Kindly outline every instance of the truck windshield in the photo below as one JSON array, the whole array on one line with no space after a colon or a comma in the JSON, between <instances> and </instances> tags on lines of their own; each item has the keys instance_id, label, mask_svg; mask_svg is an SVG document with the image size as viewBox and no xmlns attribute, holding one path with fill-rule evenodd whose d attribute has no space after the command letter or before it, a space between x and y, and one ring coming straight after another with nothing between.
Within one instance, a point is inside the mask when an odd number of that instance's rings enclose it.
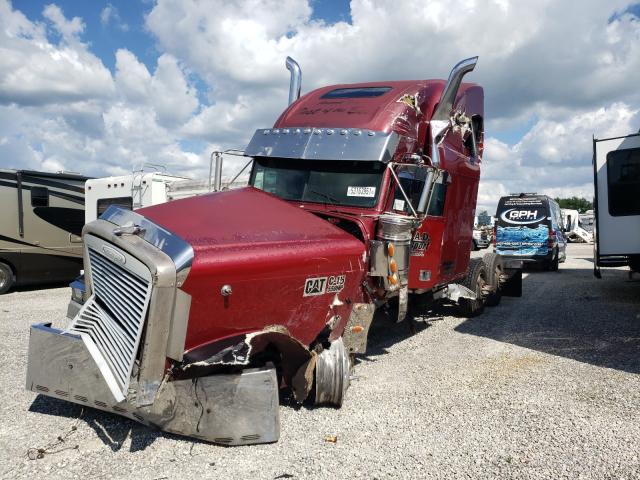
<instances>
[{"instance_id":1,"label":"truck windshield","mask_svg":"<svg viewBox=\"0 0 640 480\"><path fill-rule=\"evenodd\" d=\"M383 162L314 160L303 160L276 158L256 158L250 180L250 185L288 200L358 207L372 207L376 205L383 175L386 166Z\"/></svg>"}]
</instances>

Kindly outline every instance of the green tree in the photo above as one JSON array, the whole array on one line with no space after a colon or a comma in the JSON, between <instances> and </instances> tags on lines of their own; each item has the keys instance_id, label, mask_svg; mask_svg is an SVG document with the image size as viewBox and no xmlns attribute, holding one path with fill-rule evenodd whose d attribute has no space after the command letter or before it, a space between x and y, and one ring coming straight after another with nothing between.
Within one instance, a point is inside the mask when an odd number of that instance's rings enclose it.
<instances>
[{"instance_id":1,"label":"green tree","mask_svg":"<svg viewBox=\"0 0 640 480\"><path fill-rule=\"evenodd\" d=\"M593 209L593 203L585 198L577 197L574 197L567 198L554 198L561 208L578 210L580 213L584 213L585 211Z\"/></svg>"}]
</instances>

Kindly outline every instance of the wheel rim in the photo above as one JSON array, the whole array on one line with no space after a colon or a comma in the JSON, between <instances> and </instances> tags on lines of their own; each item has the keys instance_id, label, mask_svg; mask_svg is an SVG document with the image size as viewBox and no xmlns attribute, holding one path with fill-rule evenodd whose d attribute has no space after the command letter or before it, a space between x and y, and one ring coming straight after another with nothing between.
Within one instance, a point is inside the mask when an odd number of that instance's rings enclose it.
<instances>
[{"instance_id":1,"label":"wheel rim","mask_svg":"<svg viewBox=\"0 0 640 480\"><path fill-rule=\"evenodd\" d=\"M476 284L477 284L476 289L476 301L478 306L482 304L485 295L484 294L484 290L486 287L487 283L485 278L484 278L481 273L478 277Z\"/></svg>"},{"instance_id":2,"label":"wheel rim","mask_svg":"<svg viewBox=\"0 0 640 480\"><path fill-rule=\"evenodd\" d=\"M4 288L9 284L10 279L7 272L3 269L0 269L0 290Z\"/></svg>"}]
</instances>

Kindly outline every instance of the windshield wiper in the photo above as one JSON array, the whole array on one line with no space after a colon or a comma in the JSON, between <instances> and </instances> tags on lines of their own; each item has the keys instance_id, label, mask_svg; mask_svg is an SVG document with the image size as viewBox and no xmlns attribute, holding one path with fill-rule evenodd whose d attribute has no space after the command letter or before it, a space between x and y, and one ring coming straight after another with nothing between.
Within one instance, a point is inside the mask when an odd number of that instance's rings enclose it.
<instances>
[{"instance_id":1,"label":"windshield wiper","mask_svg":"<svg viewBox=\"0 0 640 480\"><path fill-rule=\"evenodd\" d=\"M319 192L312 190L306 190L310 193L317 195L326 199L335 204L339 204L340 203L339 200L336 199L327 194Z\"/></svg>"}]
</instances>

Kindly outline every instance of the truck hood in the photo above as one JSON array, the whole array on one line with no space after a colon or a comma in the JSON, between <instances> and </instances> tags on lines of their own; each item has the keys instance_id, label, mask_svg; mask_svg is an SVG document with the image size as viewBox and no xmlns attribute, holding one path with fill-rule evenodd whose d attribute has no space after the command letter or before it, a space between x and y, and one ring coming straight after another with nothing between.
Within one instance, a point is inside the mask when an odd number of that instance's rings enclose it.
<instances>
[{"instance_id":1,"label":"truck hood","mask_svg":"<svg viewBox=\"0 0 640 480\"><path fill-rule=\"evenodd\" d=\"M340 330L349 316L351 304L362 300L362 283L366 277L365 246L360 240L311 213L260 190L249 187L240 189L209 194L171 202L139 210L142 215L190 243L194 251L193 263L182 290L192 297L185 347L187 352L221 339L263 330L270 325L278 325L304 345L309 345L332 318L341 319L334 327ZM229 296L221 295L223 289L233 290Z\"/></svg>"},{"instance_id":2,"label":"truck hood","mask_svg":"<svg viewBox=\"0 0 640 480\"><path fill-rule=\"evenodd\" d=\"M266 248L277 245L290 247L294 244L298 246L329 242L339 242L342 248L364 251L362 242L326 221L273 195L251 187L208 194L175 201L138 210L140 214L187 241L193 247L196 257L204 252L227 253L234 249L244 249L249 246Z\"/></svg>"}]
</instances>

